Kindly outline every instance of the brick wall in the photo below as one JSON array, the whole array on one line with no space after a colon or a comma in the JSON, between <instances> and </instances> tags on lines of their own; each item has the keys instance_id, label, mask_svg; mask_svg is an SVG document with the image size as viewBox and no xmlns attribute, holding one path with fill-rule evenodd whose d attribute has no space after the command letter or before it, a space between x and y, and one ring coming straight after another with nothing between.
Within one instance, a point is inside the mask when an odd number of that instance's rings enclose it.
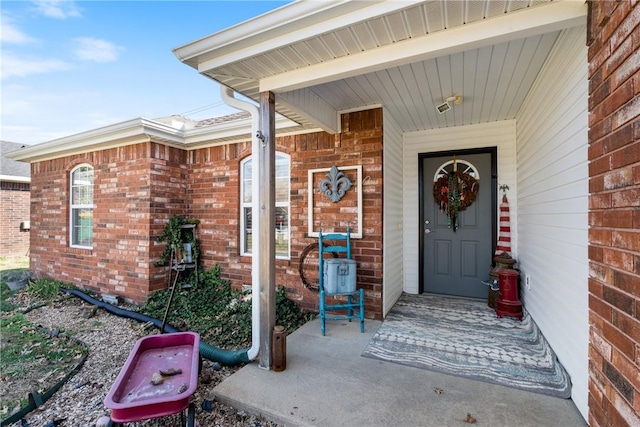
<instances>
[{"instance_id":1,"label":"brick wall","mask_svg":"<svg viewBox=\"0 0 640 427\"><path fill-rule=\"evenodd\" d=\"M153 291L167 287L168 268L154 266L165 245L156 241L169 218L175 214L192 217L201 220L197 230L203 267L208 269L219 263L223 277L237 287L251 283L251 257L240 256L239 195L240 162L252 153L250 142L185 151L154 142L111 149L35 163L33 167L31 219L33 238L31 252L32 271L35 277L53 278L104 293L123 295L129 300L141 302ZM363 165L363 238L352 242L353 254L358 263L358 284L365 288L367 317L381 318L382 254L382 111L376 109L342 115L342 134L332 135L322 132L276 138L277 150L289 154L291 159L290 260L276 260L276 284L284 286L290 296L304 309L317 311L317 293L304 287L298 273L300 254L305 247L317 239L306 237L308 204L307 175L309 169ZM71 170L82 162L94 166L94 250L70 248L68 239L69 209L69 175ZM317 204L324 203L317 216L324 229L343 231L349 224L356 193L354 188L338 206L348 206L347 213L337 214L319 196Z\"/></svg>"},{"instance_id":2,"label":"brick wall","mask_svg":"<svg viewBox=\"0 0 640 427\"><path fill-rule=\"evenodd\" d=\"M28 254L30 237L30 231L21 229L21 223L24 221L29 221L30 207L30 184L13 182L2 181L0 184L0 207L2 205L0 227L0 241L2 241L2 245L0 245L0 256L24 256Z\"/></svg>"},{"instance_id":3,"label":"brick wall","mask_svg":"<svg viewBox=\"0 0 640 427\"><path fill-rule=\"evenodd\" d=\"M589 423L593 426L611 426L640 425L640 167L640 50L640 2L624 0L620 1L589 1L589 99L590 221L589 241L590 277L589 281L590 333Z\"/></svg>"},{"instance_id":4,"label":"brick wall","mask_svg":"<svg viewBox=\"0 0 640 427\"><path fill-rule=\"evenodd\" d=\"M317 311L318 303L317 293L304 287L298 273L300 254L304 248L317 239L307 237L308 206L307 181L308 169L363 165L364 238L352 241L353 255L358 263L358 284L365 289L367 317L381 318L382 248L382 111L376 110L346 114L342 117L343 134L332 135L322 132L276 138L276 150L291 155L290 229L291 255L289 260L276 259L276 284L286 288L290 298L297 301L303 309ZM201 260L206 269L220 263L222 276L238 287L251 282L251 257L240 256L239 192L240 162L251 153L251 144L244 143L194 150L188 154L189 172L188 192L190 201L189 215L201 220L198 230L201 249ZM344 217L332 215L322 218L324 230L346 230ZM347 196L355 199L355 191L350 191Z\"/></svg>"},{"instance_id":5,"label":"brick wall","mask_svg":"<svg viewBox=\"0 0 640 427\"><path fill-rule=\"evenodd\" d=\"M180 149L168 147L161 144L150 144L150 150L148 154L149 164L145 167L150 179L148 215L147 220L149 224L150 247L148 255L150 274L148 287L148 292L168 287L167 267L156 267L155 264L167 243L157 241L157 237L162 234L164 228L170 217L174 215L188 216L189 200L187 190L188 166L187 168L186 152ZM146 298L147 290L146 289L138 300Z\"/></svg>"},{"instance_id":6,"label":"brick wall","mask_svg":"<svg viewBox=\"0 0 640 427\"><path fill-rule=\"evenodd\" d=\"M158 258L164 246L156 241L170 215L184 213L186 209L186 171L184 151L158 144L145 143L35 163L32 169L31 200L31 226L33 235L30 254L33 277L52 278L103 293L122 295L133 301L143 301L150 291L167 286L166 269L154 265L153 260ZM94 246L92 250L69 247L69 176L72 169L83 162L94 167Z\"/></svg>"}]
</instances>

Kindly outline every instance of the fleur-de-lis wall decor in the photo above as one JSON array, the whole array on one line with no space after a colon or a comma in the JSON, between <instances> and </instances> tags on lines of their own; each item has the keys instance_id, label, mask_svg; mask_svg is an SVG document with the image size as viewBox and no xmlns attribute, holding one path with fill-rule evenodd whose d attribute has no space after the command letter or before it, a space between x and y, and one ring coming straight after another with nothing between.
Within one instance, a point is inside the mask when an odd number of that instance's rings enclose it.
<instances>
[{"instance_id":1,"label":"fleur-de-lis wall decor","mask_svg":"<svg viewBox=\"0 0 640 427\"><path fill-rule=\"evenodd\" d=\"M339 201L346 193L350 189L352 185L351 181L334 165L330 168L330 172L326 174L327 178L323 180L319 183L319 189L329 197L331 201L335 203Z\"/></svg>"}]
</instances>

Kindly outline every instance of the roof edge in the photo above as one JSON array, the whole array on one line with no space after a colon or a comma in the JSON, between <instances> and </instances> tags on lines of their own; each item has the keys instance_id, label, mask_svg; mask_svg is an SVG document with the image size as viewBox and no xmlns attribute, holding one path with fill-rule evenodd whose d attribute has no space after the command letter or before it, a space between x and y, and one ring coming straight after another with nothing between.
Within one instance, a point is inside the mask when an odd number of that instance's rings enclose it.
<instances>
[{"instance_id":1,"label":"roof edge","mask_svg":"<svg viewBox=\"0 0 640 427\"><path fill-rule=\"evenodd\" d=\"M251 118L226 122L184 130L180 130L156 121L142 118L138 118L32 146L25 147L7 154L6 157L17 161L32 162L47 160L77 154L151 141L158 142L183 149L199 148L203 146L209 146L227 144L231 138L233 141L251 139L252 130ZM276 120L276 129L281 130L285 129L289 132L298 132L300 128L299 124L283 116L278 116Z\"/></svg>"},{"instance_id":2,"label":"roof edge","mask_svg":"<svg viewBox=\"0 0 640 427\"><path fill-rule=\"evenodd\" d=\"M336 8L348 3L348 0L327 2L309 1L296 1L267 12L196 40L177 47L171 50L179 60L196 69L198 68L197 62L192 61L192 59L212 50L228 46L260 35L291 23L298 20L302 17L312 16L326 10Z\"/></svg>"},{"instance_id":3,"label":"roof edge","mask_svg":"<svg viewBox=\"0 0 640 427\"><path fill-rule=\"evenodd\" d=\"M5 182L27 183L31 183L31 178L29 177L18 176L12 175L0 175L0 181Z\"/></svg>"},{"instance_id":4,"label":"roof edge","mask_svg":"<svg viewBox=\"0 0 640 427\"><path fill-rule=\"evenodd\" d=\"M54 158L71 153L76 153L93 151L99 148L106 148L121 145L125 142L129 144L132 140L147 141L151 135L177 142L181 142L184 132L167 125L143 118L138 118L87 131L35 145L26 147L7 154L6 157L19 161L31 161Z\"/></svg>"}]
</instances>

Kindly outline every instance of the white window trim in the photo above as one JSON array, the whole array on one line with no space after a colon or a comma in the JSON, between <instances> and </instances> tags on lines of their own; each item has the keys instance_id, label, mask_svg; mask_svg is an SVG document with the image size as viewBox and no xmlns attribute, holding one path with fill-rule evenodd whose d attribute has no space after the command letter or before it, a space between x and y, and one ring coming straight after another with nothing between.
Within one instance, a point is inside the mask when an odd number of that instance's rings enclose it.
<instances>
[{"instance_id":1,"label":"white window trim","mask_svg":"<svg viewBox=\"0 0 640 427\"><path fill-rule=\"evenodd\" d=\"M362 186L362 165L358 165L356 166L346 166L338 168L340 171L349 170L357 170L357 231L350 234L351 238L363 238L363 209ZM314 195L317 190L314 186L314 175L320 173L325 174L331 170L331 168L324 168L320 169L308 170L308 193L309 197L308 216L308 230L307 235L310 237L319 237L319 232L313 230L314 218L313 214L314 200Z\"/></svg>"},{"instance_id":2,"label":"white window trim","mask_svg":"<svg viewBox=\"0 0 640 427\"><path fill-rule=\"evenodd\" d=\"M471 172L476 180L480 181L480 174L477 168L471 163L465 160L457 159L455 162L457 164L461 164L466 166L466 170L462 172ZM443 163L436 171L434 174L433 182L437 182L440 177L446 172L446 167L454 163L454 159Z\"/></svg>"},{"instance_id":3,"label":"white window trim","mask_svg":"<svg viewBox=\"0 0 640 427\"><path fill-rule=\"evenodd\" d=\"M253 155L250 155L241 161L240 166L240 239L240 256L252 257L253 253L247 252L245 245L245 216L244 212L246 207L252 207L252 203L244 203L244 170L246 163L253 160ZM289 190L287 193L288 197L287 202L276 202L274 207L288 207L287 224L287 230L289 230L289 235L287 251L287 255L280 255L276 254L276 259L289 260L291 259L291 231L290 233L291 227L291 186L290 182L291 178L291 156L282 152L276 152L276 156L282 156L288 158L289 167L289 171L288 175L289 179ZM252 186L254 181L256 170L252 164Z\"/></svg>"},{"instance_id":4,"label":"white window trim","mask_svg":"<svg viewBox=\"0 0 640 427\"><path fill-rule=\"evenodd\" d=\"M251 203L245 203L244 198L245 188L244 184L245 180L245 176L244 171L246 163L253 160L251 155L241 161L240 166L240 174L239 172L240 180L240 210L239 214L240 218L240 256L250 256L253 254L246 252L245 238L246 234L245 215L245 209L247 206L251 206ZM254 173L252 169L252 186L254 180L253 175Z\"/></svg>"},{"instance_id":5,"label":"white window trim","mask_svg":"<svg viewBox=\"0 0 640 427\"><path fill-rule=\"evenodd\" d=\"M95 168L91 165L87 163L83 163L74 167L70 172L69 193L69 245L71 248L86 249L93 249L93 245L89 246L82 245L78 245L73 243L73 235L74 229L73 216L74 210L79 209L90 208L95 211L95 203L87 204L73 204L73 176L75 172L79 169L83 167L87 167L91 168L94 172L94 181L95 183ZM93 236L92 237L92 243L93 241ZM94 183L91 184L94 186Z\"/></svg>"}]
</instances>

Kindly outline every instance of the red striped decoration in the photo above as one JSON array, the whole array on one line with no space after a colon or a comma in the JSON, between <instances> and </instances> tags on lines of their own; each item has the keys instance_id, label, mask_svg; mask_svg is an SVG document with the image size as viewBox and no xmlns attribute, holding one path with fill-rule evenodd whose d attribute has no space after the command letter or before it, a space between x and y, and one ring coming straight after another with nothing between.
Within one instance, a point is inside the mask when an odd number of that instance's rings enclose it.
<instances>
[{"instance_id":1,"label":"red striped decoration","mask_svg":"<svg viewBox=\"0 0 640 427\"><path fill-rule=\"evenodd\" d=\"M499 208L500 212L499 217L499 232L495 255L499 255L505 252L511 256L511 245L510 222L510 213L509 206L506 194L504 194Z\"/></svg>"}]
</instances>

